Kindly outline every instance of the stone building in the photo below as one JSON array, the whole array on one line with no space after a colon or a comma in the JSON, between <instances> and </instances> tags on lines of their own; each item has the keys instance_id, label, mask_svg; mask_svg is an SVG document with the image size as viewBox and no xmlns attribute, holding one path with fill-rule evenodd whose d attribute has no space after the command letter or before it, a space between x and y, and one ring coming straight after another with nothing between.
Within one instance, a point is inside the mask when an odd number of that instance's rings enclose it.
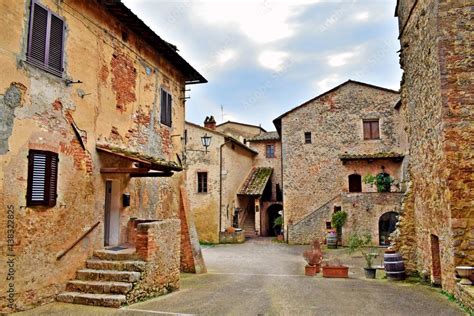
<instances>
[{"instance_id":1,"label":"stone building","mask_svg":"<svg viewBox=\"0 0 474 316\"><path fill-rule=\"evenodd\" d=\"M238 220L239 209L245 208L237 196L237 192L252 168L254 158L258 153L233 137L218 131L215 120L211 117L206 119L204 127L190 122L186 122L185 144L186 150L186 187L190 202L190 206L196 226L200 241L210 243L220 243L219 234L227 228L235 226L233 222ZM211 136L210 144L207 148L203 147L202 136Z\"/></svg>"},{"instance_id":2,"label":"stone building","mask_svg":"<svg viewBox=\"0 0 474 316\"><path fill-rule=\"evenodd\" d=\"M343 230L344 241L350 232L355 230L371 232L376 243L383 245L388 244L388 236L395 228L403 191L405 143L398 106L399 92L350 80L275 118L274 123L281 138L281 150L283 194L284 224L288 243L309 243L316 238L324 238L327 229L331 229L331 217L334 211L343 210L348 213L348 221ZM389 175L394 181L385 192L379 192L362 181L366 175Z\"/></svg>"},{"instance_id":3,"label":"stone building","mask_svg":"<svg viewBox=\"0 0 474 316\"><path fill-rule=\"evenodd\" d=\"M473 150L474 128L473 38L473 1L398 0L395 14L399 22L401 52L400 63L404 72L401 87L401 110L409 140L408 189L395 246L402 254L410 270L416 271L448 291L462 296L455 285L455 266L462 265L474 266L474 163ZM472 297L464 302L472 307Z\"/></svg>"},{"instance_id":4,"label":"stone building","mask_svg":"<svg viewBox=\"0 0 474 316\"><path fill-rule=\"evenodd\" d=\"M0 312L22 310L54 300L58 294L66 289L58 298L67 302L112 306L133 302L147 296L162 294L179 288L180 250L196 251L196 243L181 235L185 242L180 247L180 218L186 218L182 189L184 178L180 161L183 150L181 139L184 133L184 93L186 84L207 82L204 78L177 53L176 47L164 41L119 1L67 1L41 0L5 1L0 2L2 36L0 42L0 62L3 68L0 83L0 203L2 207L0 219ZM103 250L104 246L118 246L128 242L128 247ZM195 252L184 262L191 270ZM122 281L119 287L110 287L111 281ZM192 229L192 222L181 222L187 228ZM116 259L131 259L132 263L126 264ZM94 253L95 259L87 261ZM67 283L77 276L78 280Z\"/></svg>"},{"instance_id":5,"label":"stone building","mask_svg":"<svg viewBox=\"0 0 474 316\"><path fill-rule=\"evenodd\" d=\"M240 141L243 142L247 139L251 138L262 133L266 133L266 130L259 126L238 122L228 121L223 123L216 125L216 130L217 130L227 135L231 136Z\"/></svg>"}]
</instances>

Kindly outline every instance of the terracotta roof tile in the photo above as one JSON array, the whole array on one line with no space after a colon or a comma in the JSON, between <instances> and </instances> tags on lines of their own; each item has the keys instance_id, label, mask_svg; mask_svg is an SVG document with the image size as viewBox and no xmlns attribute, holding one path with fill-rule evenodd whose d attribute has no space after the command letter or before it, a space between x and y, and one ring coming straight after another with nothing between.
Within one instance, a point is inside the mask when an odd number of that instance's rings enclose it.
<instances>
[{"instance_id":1,"label":"terracotta roof tile","mask_svg":"<svg viewBox=\"0 0 474 316\"><path fill-rule=\"evenodd\" d=\"M273 168L265 167L257 167L253 168L250 174L245 181L238 193L238 195L251 195L253 196L262 195L266 185L273 171Z\"/></svg>"}]
</instances>

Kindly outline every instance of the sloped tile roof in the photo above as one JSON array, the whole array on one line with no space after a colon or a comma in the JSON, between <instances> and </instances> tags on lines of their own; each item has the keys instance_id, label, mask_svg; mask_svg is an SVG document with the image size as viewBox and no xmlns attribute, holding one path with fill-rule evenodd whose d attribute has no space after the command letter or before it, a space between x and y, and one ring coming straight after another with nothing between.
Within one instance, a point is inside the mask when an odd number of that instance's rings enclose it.
<instances>
[{"instance_id":1,"label":"sloped tile roof","mask_svg":"<svg viewBox=\"0 0 474 316\"><path fill-rule=\"evenodd\" d=\"M276 140L280 140L280 138L278 132L274 131L275 132L269 132L263 133L254 137L248 139L246 140L252 142L259 141Z\"/></svg>"},{"instance_id":2,"label":"sloped tile roof","mask_svg":"<svg viewBox=\"0 0 474 316\"><path fill-rule=\"evenodd\" d=\"M248 195L255 196L262 195L266 185L273 171L273 168L265 167L256 167L252 169L250 174L245 181L238 193L238 195Z\"/></svg>"},{"instance_id":3,"label":"sloped tile roof","mask_svg":"<svg viewBox=\"0 0 474 316\"><path fill-rule=\"evenodd\" d=\"M376 153L356 154L347 154L349 153L339 155L339 158L344 161L345 160L358 160L379 159L386 159L399 158L403 158L404 156L403 154L392 152L380 152Z\"/></svg>"}]
</instances>

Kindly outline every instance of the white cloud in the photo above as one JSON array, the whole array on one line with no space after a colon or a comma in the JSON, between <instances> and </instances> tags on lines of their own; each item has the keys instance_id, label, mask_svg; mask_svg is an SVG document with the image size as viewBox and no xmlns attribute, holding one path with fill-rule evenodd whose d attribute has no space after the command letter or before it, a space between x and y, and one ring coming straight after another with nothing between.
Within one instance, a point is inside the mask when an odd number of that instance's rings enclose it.
<instances>
[{"instance_id":1,"label":"white cloud","mask_svg":"<svg viewBox=\"0 0 474 316\"><path fill-rule=\"evenodd\" d=\"M354 57L355 53L349 52L345 53L342 53L331 55L327 57L328 63L329 66L334 67L339 67L345 65L348 61L350 59L353 57Z\"/></svg>"},{"instance_id":2,"label":"white cloud","mask_svg":"<svg viewBox=\"0 0 474 316\"><path fill-rule=\"evenodd\" d=\"M324 92L332 88L341 82L341 80L338 74L333 74L323 79L316 82L317 87L317 89L318 87L320 92Z\"/></svg>"},{"instance_id":3,"label":"white cloud","mask_svg":"<svg viewBox=\"0 0 474 316\"><path fill-rule=\"evenodd\" d=\"M221 66L225 64L236 57L236 51L231 49L225 49L217 53L216 60L216 62Z\"/></svg>"},{"instance_id":4,"label":"white cloud","mask_svg":"<svg viewBox=\"0 0 474 316\"><path fill-rule=\"evenodd\" d=\"M263 44L272 42L293 36L297 25L289 20L304 8L304 5L315 2L315 0L307 0L299 2L290 4L278 1L218 1L201 1L194 3L196 14L205 22L219 26L225 26L236 27L250 39L259 44Z\"/></svg>"},{"instance_id":5,"label":"white cloud","mask_svg":"<svg viewBox=\"0 0 474 316\"><path fill-rule=\"evenodd\" d=\"M264 51L259 55L258 60L261 66L265 68L270 69L274 71L281 71L284 67L285 62L288 60L288 53L279 51Z\"/></svg>"},{"instance_id":6,"label":"white cloud","mask_svg":"<svg viewBox=\"0 0 474 316\"><path fill-rule=\"evenodd\" d=\"M369 18L369 12L365 11L366 12L361 12L356 14L354 17L356 20L361 21L367 21Z\"/></svg>"}]
</instances>

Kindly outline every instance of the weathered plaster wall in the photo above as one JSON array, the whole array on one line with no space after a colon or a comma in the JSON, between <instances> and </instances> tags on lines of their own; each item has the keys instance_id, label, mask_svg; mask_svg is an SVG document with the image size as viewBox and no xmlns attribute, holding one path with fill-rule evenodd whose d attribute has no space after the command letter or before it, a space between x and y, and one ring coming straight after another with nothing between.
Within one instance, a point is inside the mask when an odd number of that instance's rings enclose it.
<instances>
[{"instance_id":1,"label":"weathered plaster wall","mask_svg":"<svg viewBox=\"0 0 474 316\"><path fill-rule=\"evenodd\" d=\"M403 111L408 133L410 158L408 169L411 181L408 194L404 204L404 213L399 229L399 239L396 244L406 259L418 272L434 281L431 254L431 235L439 236L441 260L441 282L443 287L450 292L454 292L454 266L459 265L474 265L473 229L474 225L473 188L474 183L472 141L474 134L474 111L472 105L474 101L472 69L472 5L464 1L448 1L418 0L414 8L412 1L401 1L403 7L413 9L410 19L406 14L407 10L398 11L400 27L403 32L400 36L402 50L400 62L404 71L401 94ZM416 238L406 237L413 232Z\"/></svg>"},{"instance_id":2,"label":"weathered plaster wall","mask_svg":"<svg viewBox=\"0 0 474 316\"><path fill-rule=\"evenodd\" d=\"M179 137L172 138L171 135L184 133L184 104L180 99L184 85L181 75L156 54L153 49L130 32L126 44L121 38L125 26L94 3L87 1L61 2L50 0L43 0L42 3L64 18L67 27L65 35L65 73L63 80L25 63L29 14L29 1L20 1L13 7L9 1L0 1L0 10L7 13L0 22L3 35L1 40L0 59L3 74L0 79L1 107L5 110L0 118L0 203L2 207L0 214L0 254L3 259L8 251L6 238L7 218L7 205L14 208L15 228L13 252L15 256L14 305L19 310L54 300L55 296L94 250L103 246L103 226L105 187L105 179L119 179L121 192L131 192L132 207L121 209L122 242L126 240L126 224L130 216L150 218L179 218L179 185L184 180L179 174L170 179L149 179L131 180L126 176L100 176L99 167L131 166L130 163L96 152L95 147L97 141L116 144L174 161L181 148ZM56 208L26 208L27 157L29 149L41 149L57 152L59 156L58 198ZM173 128L164 127L159 121L159 87L164 87L173 94ZM97 221L103 222L69 253L57 262L56 255L72 243ZM0 311L9 310L6 299L7 283L0 282ZM70 126L73 122L78 126L85 146L84 151ZM65 86L64 78L80 80L84 83ZM6 279L7 266L0 263L0 278ZM81 98L81 91L87 94Z\"/></svg>"},{"instance_id":3,"label":"weathered plaster wall","mask_svg":"<svg viewBox=\"0 0 474 316\"><path fill-rule=\"evenodd\" d=\"M241 124L234 122L225 122L227 123L219 124L216 128L216 130L232 137L238 140L243 143L245 139L251 138L263 132L263 130L259 127L245 124Z\"/></svg>"},{"instance_id":4,"label":"weathered plaster wall","mask_svg":"<svg viewBox=\"0 0 474 316\"><path fill-rule=\"evenodd\" d=\"M398 111L393 108L399 97L398 93L349 82L338 89L291 112L282 118L281 129L283 164L282 169L285 218L285 229L289 222L296 222L317 209L332 198L341 193L347 181L345 177L346 170L337 156L346 153L372 153L384 151L401 151L400 136L400 119ZM380 122L380 130L381 140L363 140L363 126L362 119L378 118ZM312 144L304 144L304 132L312 132Z\"/></svg>"}]
</instances>

